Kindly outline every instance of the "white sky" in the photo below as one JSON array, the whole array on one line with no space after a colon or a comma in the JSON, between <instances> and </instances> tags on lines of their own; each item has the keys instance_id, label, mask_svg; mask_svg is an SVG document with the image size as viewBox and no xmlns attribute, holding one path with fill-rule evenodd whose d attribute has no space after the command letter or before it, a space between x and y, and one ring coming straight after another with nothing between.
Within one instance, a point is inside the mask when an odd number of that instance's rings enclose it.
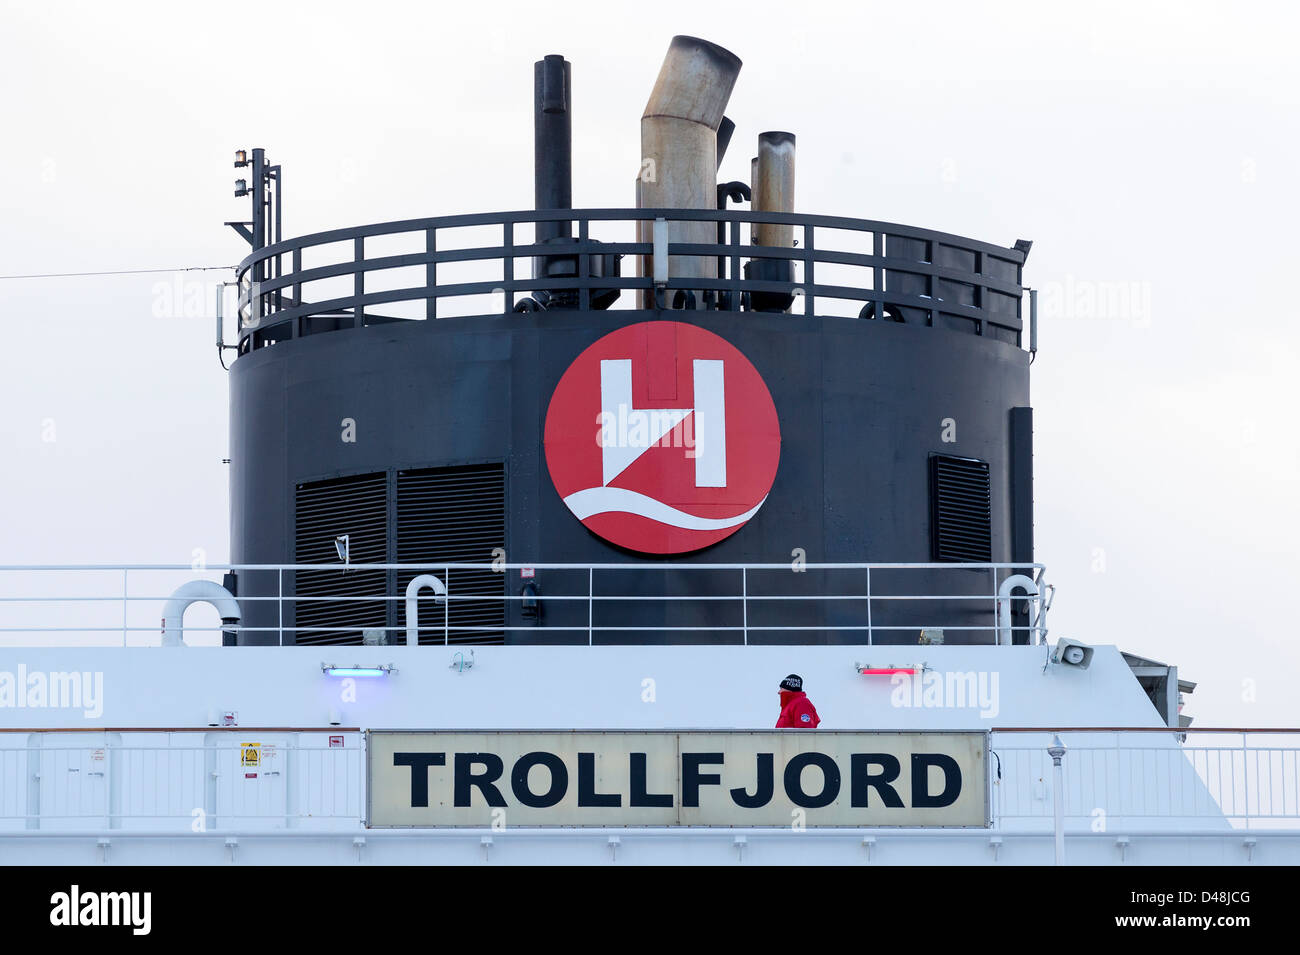
<instances>
[{"instance_id":1,"label":"white sky","mask_svg":"<svg viewBox=\"0 0 1300 955\"><path fill-rule=\"evenodd\" d=\"M1201 725L1297 725L1298 631L1290 615L1297 567L1297 331L1291 278L1297 257L1300 71L1293 49L1300 15L1284 4L1105 3L593 4L2 4L1 22L0 275L235 263L247 249L221 222L246 217L246 201L232 197L232 150L262 145L286 170L286 234L425 215L531 207L531 63L557 51L575 64L575 207L631 205L640 113L671 35L684 32L720 42L746 61L728 111L739 127L721 175L746 179L752 140L761 129L790 129L799 135L798 210L909 223L1005 244L1034 239L1025 282L1043 290L1040 353L1035 365L1037 550L1057 588L1052 631L1173 662L1200 686L1187 707ZM214 353L210 294L185 307L198 274L0 281L0 563L187 562L200 547L210 562L227 561L227 385ZM160 287L183 281L180 306L160 309Z\"/></svg>"}]
</instances>

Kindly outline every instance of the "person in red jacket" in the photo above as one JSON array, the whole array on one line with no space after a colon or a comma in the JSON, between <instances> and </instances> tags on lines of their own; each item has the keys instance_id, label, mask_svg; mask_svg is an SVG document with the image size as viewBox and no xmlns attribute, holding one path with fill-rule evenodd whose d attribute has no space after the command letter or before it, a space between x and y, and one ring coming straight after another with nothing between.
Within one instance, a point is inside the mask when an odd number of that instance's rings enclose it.
<instances>
[{"instance_id":1,"label":"person in red jacket","mask_svg":"<svg viewBox=\"0 0 1300 955\"><path fill-rule=\"evenodd\" d=\"M799 728L806 729L815 728L820 724L820 720L815 708L803 690L803 681L799 675L790 674L779 684L779 692L781 711L775 728Z\"/></svg>"}]
</instances>

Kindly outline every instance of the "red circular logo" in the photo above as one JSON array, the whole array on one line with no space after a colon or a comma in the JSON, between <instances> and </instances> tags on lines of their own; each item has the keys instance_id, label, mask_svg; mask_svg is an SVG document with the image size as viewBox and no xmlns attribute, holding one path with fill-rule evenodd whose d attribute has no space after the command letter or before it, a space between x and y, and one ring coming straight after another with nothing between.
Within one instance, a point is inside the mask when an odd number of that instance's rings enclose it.
<instances>
[{"instance_id":1,"label":"red circular logo","mask_svg":"<svg viewBox=\"0 0 1300 955\"><path fill-rule=\"evenodd\" d=\"M759 510L773 484L780 456L780 431L774 403L758 371L738 349L712 332L682 322L656 321L631 325L604 336L581 353L562 376L551 399L543 434L546 460L553 483L568 508L590 530L615 545L642 553L669 554L693 551L718 542L738 530Z\"/></svg>"}]
</instances>

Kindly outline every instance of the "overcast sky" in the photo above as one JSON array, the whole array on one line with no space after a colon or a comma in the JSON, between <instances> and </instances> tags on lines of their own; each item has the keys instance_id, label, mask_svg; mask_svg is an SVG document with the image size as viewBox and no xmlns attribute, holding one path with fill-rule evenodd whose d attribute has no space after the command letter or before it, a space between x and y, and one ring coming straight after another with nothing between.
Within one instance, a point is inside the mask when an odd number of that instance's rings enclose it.
<instances>
[{"instance_id":1,"label":"overcast sky","mask_svg":"<svg viewBox=\"0 0 1300 955\"><path fill-rule=\"evenodd\" d=\"M247 248L222 222L246 217L246 201L233 198L232 150L262 146L286 171L286 235L391 219L531 207L531 63L549 52L573 61L576 207L631 205L641 113L671 35L689 33L726 45L745 62L728 111L739 129L721 175L744 180L758 131L788 129L799 135L797 210L909 223L1003 244L1034 239L1024 281L1042 290L1040 350L1035 366L1037 553L1058 589L1050 619L1053 635L1118 646L1176 665L1200 686L1187 707L1202 725L1297 725L1300 639L1294 613L1298 512L1296 267L1300 80L1294 48L1299 16L1287 4L799 3L603 3L3 4L0 275L229 265ZM212 299L199 272L0 281L0 563L177 562L228 560L227 384L213 347Z\"/></svg>"}]
</instances>

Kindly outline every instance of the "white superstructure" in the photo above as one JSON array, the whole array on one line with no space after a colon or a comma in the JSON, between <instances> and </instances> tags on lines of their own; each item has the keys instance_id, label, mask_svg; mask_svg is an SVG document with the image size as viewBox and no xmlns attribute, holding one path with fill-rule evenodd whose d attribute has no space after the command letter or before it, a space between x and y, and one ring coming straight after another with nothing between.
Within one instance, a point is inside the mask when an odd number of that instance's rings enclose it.
<instances>
[{"instance_id":1,"label":"white superstructure","mask_svg":"<svg viewBox=\"0 0 1300 955\"><path fill-rule=\"evenodd\" d=\"M1056 661L1041 612L1030 645L901 645L771 646L747 631L731 646L616 646L594 633L590 646L162 646L162 634L141 637L140 616L162 609L153 596L75 599L67 584L43 591L49 600L11 600L0 664L0 857L9 862L206 863L623 862L1051 863L1055 857L1055 802L1060 796L1065 858L1070 863L1300 863L1297 736L1250 731L1208 732L1169 727L1119 648L1096 644L1086 667ZM669 828L529 828L485 815L482 828L367 829L366 730L768 730L776 721L776 684L789 671L801 674L827 730L988 732L988 827L956 829L765 827ZM70 573L7 568L5 574L66 580ZM1057 735L1066 749L1058 781L1048 749ZM328 666L384 669L363 677L330 672ZM437 614L439 595L429 587L421 599L423 612ZM117 632L95 626L93 614L124 621ZM96 639L151 645L67 646ZM171 578L220 576L171 568ZM164 571L136 568L137 578ZM100 580L122 571L100 568Z\"/></svg>"}]
</instances>

